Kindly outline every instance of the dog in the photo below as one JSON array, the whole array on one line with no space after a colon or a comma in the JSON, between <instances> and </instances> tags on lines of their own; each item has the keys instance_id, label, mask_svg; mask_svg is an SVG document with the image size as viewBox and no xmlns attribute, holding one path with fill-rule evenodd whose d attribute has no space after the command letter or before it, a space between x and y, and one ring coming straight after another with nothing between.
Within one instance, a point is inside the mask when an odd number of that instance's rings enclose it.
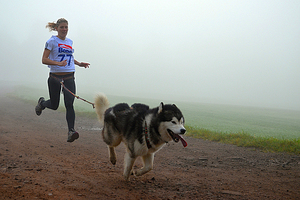
<instances>
[{"instance_id":1,"label":"dog","mask_svg":"<svg viewBox=\"0 0 300 200\"><path fill-rule=\"evenodd\" d=\"M183 139L182 135L186 133L184 117L182 113L175 104L165 104L161 103L157 108L150 109L148 105L137 103L130 106L126 103L120 103L110 108L108 98L103 94L98 94L95 98L95 108L100 124L103 125L102 134L103 139L108 147L110 162L115 166L117 157L116 158L115 148L122 142L125 144L126 150L124 161L124 171L123 175L125 180L129 180L129 178L132 173L137 176L140 176L152 170L153 166L154 154L162 148L167 143L171 141L177 142L181 141L184 147L187 147L187 142ZM134 172L132 169L135 161L138 157L142 157L143 167Z\"/></svg>"}]
</instances>

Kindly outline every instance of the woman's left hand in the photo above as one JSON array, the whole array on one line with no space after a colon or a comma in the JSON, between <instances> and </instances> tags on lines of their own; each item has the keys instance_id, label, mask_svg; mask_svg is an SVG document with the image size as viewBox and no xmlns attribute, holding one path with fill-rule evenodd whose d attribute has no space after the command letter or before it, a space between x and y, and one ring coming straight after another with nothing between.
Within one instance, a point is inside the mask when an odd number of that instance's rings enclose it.
<instances>
[{"instance_id":1,"label":"woman's left hand","mask_svg":"<svg viewBox=\"0 0 300 200\"><path fill-rule=\"evenodd\" d=\"M80 62L78 66L86 68L89 68L89 65L91 64L84 62Z\"/></svg>"}]
</instances>

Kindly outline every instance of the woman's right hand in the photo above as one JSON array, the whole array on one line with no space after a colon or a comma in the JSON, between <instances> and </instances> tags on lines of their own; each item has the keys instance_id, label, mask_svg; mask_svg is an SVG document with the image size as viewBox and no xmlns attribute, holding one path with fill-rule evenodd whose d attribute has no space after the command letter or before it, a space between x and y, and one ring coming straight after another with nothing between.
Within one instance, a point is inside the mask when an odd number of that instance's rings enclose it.
<instances>
[{"instance_id":1,"label":"woman's right hand","mask_svg":"<svg viewBox=\"0 0 300 200\"><path fill-rule=\"evenodd\" d=\"M67 64L67 60L68 59L64 60L58 63L58 66L66 66Z\"/></svg>"},{"instance_id":2,"label":"woman's right hand","mask_svg":"<svg viewBox=\"0 0 300 200\"><path fill-rule=\"evenodd\" d=\"M66 66L68 63L67 64L67 59L60 62L54 61L50 59L49 60L50 50L46 49L45 49L43 53L42 62L43 64L50 65Z\"/></svg>"}]
</instances>

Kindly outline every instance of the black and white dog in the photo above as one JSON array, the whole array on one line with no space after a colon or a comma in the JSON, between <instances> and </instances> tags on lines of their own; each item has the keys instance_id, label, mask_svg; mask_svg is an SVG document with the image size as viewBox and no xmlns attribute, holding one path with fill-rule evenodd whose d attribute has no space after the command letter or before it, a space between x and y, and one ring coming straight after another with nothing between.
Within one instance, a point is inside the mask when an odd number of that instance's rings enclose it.
<instances>
[{"instance_id":1,"label":"black and white dog","mask_svg":"<svg viewBox=\"0 0 300 200\"><path fill-rule=\"evenodd\" d=\"M148 172L153 169L154 153L158 151L165 144L173 140L176 142L181 141L184 147L188 145L182 136L186 131L184 124L184 118L181 111L177 107L175 104L165 104L161 103L158 107L151 109L147 105L141 104L134 104L130 107L127 103L121 103L109 108L109 103L106 96L103 94L98 94L95 99L95 107L98 118L103 127L102 134L104 142L108 145L110 162L114 165L116 164L116 157L115 148L123 141L126 147L126 152L124 162L124 177L127 181L131 173L133 165L137 157L141 156L143 161L143 167L135 172L133 172L136 176L140 176Z\"/></svg>"}]
</instances>

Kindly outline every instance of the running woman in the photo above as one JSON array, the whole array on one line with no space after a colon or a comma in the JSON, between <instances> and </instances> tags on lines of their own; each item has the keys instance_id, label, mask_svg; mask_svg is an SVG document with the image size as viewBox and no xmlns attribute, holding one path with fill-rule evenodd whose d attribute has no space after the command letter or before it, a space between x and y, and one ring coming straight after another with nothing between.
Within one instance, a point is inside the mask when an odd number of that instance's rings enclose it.
<instances>
[{"instance_id":1,"label":"running woman","mask_svg":"<svg viewBox=\"0 0 300 200\"><path fill-rule=\"evenodd\" d=\"M50 99L46 101L44 97L39 98L37 106L35 108L35 112L39 117L45 108L55 110L59 107L60 97L60 93L62 89L64 97L64 102L66 110L66 119L68 127L68 137L67 142L72 142L80 137L78 133L74 128L75 122L75 113L73 105L75 97L68 91L62 88L61 82L62 80L66 88L70 90L74 95L76 92L76 87L74 78L75 68L75 64L80 67L89 68L89 63L84 62L80 62L74 59L73 52L74 54L74 49L72 47L73 41L66 37L68 33L68 21L63 18L59 18L56 23L54 22L49 22L45 28L49 28L49 31L58 31L56 36L53 35L46 43L42 58L42 63L46 65L50 68L50 72L48 80L48 87Z\"/></svg>"}]
</instances>

